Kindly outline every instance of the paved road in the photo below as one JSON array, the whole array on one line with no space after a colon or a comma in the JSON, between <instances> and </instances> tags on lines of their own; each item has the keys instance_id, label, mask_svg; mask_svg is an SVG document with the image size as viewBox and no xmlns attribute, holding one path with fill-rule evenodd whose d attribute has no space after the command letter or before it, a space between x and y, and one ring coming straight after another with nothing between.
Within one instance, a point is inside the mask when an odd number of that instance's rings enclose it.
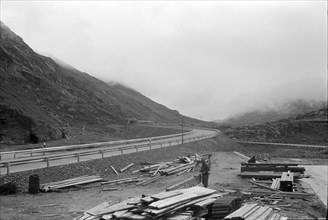
<instances>
[{"instance_id":1,"label":"paved road","mask_svg":"<svg viewBox=\"0 0 328 220\"><path fill-rule=\"evenodd\" d=\"M149 141L140 143L148 144L142 147L138 147L138 149L129 149L122 152L119 150L110 152L106 152L102 154L96 153L88 155L80 155L80 161L84 161L106 157L114 156L116 155L132 153L138 151L150 150L150 144L152 149L166 147L181 144L181 136L177 136L179 137L174 137L151 141L151 144ZM10 168L10 173L47 167L47 162L43 161L37 161L39 162L28 163L17 165L12 165ZM184 135L184 143L186 143L189 139L209 135L217 134L217 132L208 130L194 129L193 131ZM68 157L70 158L65 158L53 160L49 161L49 166L53 166L73 163L77 163L77 157ZM1 161L5 161L9 159L13 159L13 154L9 154L1 158ZM96 148L99 149L105 149L118 148L117 144L116 146L107 146ZM0 175L7 174L7 168L3 167L0 170ZM64 152L49 152L44 155L52 155L61 154ZM31 157L29 154L20 154L15 157L21 158L24 157ZM137 145L134 143L130 144L125 144L119 146L121 147L125 147ZM86 151L84 150L74 150L69 153L76 153ZM31 156L33 157L37 157L44 154L42 153L38 153ZM159 144L165 140L166 143Z\"/></svg>"}]
</instances>

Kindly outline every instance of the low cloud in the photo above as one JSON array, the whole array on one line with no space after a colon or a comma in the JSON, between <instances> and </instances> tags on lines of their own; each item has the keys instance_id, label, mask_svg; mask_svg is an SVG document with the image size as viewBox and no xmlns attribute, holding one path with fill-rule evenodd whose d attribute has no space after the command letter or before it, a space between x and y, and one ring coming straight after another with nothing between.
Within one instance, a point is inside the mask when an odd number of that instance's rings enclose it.
<instances>
[{"instance_id":1,"label":"low cloud","mask_svg":"<svg viewBox=\"0 0 328 220\"><path fill-rule=\"evenodd\" d=\"M273 107L293 98L316 99L326 99L327 49L327 3L322 1L307 2L287 1L234 1L230 2L218 1L170 1L166 2L138 1L84 1L80 2L48 1L43 2L33 1L1 1L1 20L19 35L35 50L49 53L80 70L106 81L117 81L129 86L156 101L189 116L208 120L221 119L235 113L257 109Z\"/></svg>"}]
</instances>

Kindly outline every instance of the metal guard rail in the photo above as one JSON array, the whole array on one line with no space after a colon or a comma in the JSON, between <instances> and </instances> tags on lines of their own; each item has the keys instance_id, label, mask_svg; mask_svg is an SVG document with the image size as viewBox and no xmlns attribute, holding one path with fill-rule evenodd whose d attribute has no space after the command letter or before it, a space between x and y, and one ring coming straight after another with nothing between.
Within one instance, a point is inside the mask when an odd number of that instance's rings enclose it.
<instances>
[{"instance_id":1,"label":"metal guard rail","mask_svg":"<svg viewBox=\"0 0 328 220\"><path fill-rule=\"evenodd\" d=\"M311 145L295 144L279 143L262 142L258 142L244 141L235 141L235 142L239 143L252 144L265 145L269 145L286 146L303 147L321 148L328 148L328 146L322 145Z\"/></svg>"},{"instance_id":2,"label":"metal guard rail","mask_svg":"<svg viewBox=\"0 0 328 220\"><path fill-rule=\"evenodd\" d=\"M38 162L47 162L47 167L51 166L50 165L50 160L54 160L59 159L77 157L77 162L80 162L80 156L83 156L97 153L102 154L102 158L104 158L104 153L111 152L115 152L120 151L122 156L124 150L136 149L137 153L140 147L141 148L149 147L149 150L152 150L152 146L159 145L168 144L171 146L171 144L175 142L178 143L182 141L180 140L169 140L171 141L166 141L146 144L144 143L131 146L121 147L102 149L91 149L79 152L69 152L61 154L51 155L45 155L33 157L25 158L21 158L3 161L0 161L0 167L6 167L7 169L7 174L11 173L10 172L10 166L13 165L17 165ZM204 135L197 137L188 138L184 140L184 143L199 140L215 137L218 133L210 135Z\"/></svg>"},{"instance_id":3,"label":"metal guard rail","mask_svg":"<svg viewBox=\"0 0 328 220\"><path fill-rule=\"evenodd\" d=\"M117 141L103 142L87 144L72 145L55 147L47 148L41 148L25 150L15 151L0 152L0 159L1 161L1 156L6 154L27 153L31 153L29 154L38 153L54 152L58 151L75 150L85 148L107 146L112 145L125 144L138 143L146 141L150 142L154 140L159 140L168 138L181 136L181 133L179 134L168 135L155 137L147 138L136 139L124 140ZM194 131L189 131L184 133L184 135L188 134L193 132Z\"/></svg>"}]
</instances>

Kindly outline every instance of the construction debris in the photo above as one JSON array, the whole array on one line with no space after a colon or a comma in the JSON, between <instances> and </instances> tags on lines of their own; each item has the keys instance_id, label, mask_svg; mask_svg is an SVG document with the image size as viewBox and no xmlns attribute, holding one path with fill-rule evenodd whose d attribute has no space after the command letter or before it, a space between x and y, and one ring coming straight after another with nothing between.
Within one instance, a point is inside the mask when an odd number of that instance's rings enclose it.
<instances>
[{"instance_id":1,"label":"construction debris","mask_svg":"<svg viewBox=\"0 0 328 220\"><path fill-rule=\"evenodd\" d=\"M252 204L246 204L234 212L223 218L226 220L238 219L243 220L259 219L274 220L286 220L289 218L281 216L278 213L274 212L274 209L268 206L262 206L256 203Z\"/></svg>"},{"instance_id":2,"label":"construction debris","mask_svg":"<svg viewBox=\"0 0 328 220\"><path fill-rule=\"evenodd\" d=\"M163 192L153 195L141 198L132 198L116 204L112 205L107 202L102 203L95 207L87 211L81 216L80 216L75 220L89 219L87 220L96 219L137 219L141 220L146 219L167 219L171 220L184 219L191 219L191 217L199 217L207 214L207 206L213 203L224 194L219 194L214 190L196 186L191 188L184 189L167 192Z\"/></svg>"},{"instance_id":3,"label":"construction debris","mask_svg":"<svg viewBox=\"0 0 328 220\"><path fill-rule=\"evenodd\" d=\"M129 165L125 167L120 170L120 173L122 173L134 165L134 163L133 163L129 164Z\"/></svg>"},{"instance_id":4,"label":"construction debris","mask_svg":"<svg viewBox=\"0 0 328 220\"><path fill-rule=\"evenodd\" d=\"M99 176L95 175L92 176L83 176L75 178L65 180L56 182L41 184L41 188L40 191L43 192L53 191L61 188L65 188L67 187L90 183L100 181L103 179Z\"/></svg>"},{"instance_id":5,"label":"construction debris","mask_svg":"<svg viewBox=\"0 0 328 220\"><path fill-rule=\"evenodd\" d=\"M304 167L298 167L298 164L294 163L241 163L241 173L239 174L241 177L250 178L270 179L275 178L280 178L283 173L286 172L293 172L293 178L300 178L302 173L304 173L305 169Z\"/></svg>"},{"instance_id":6,"label":"construction debris","mask_svg":"<svg viewBox=\"0 0 328 220\"><path fill-rule=\"evenodd\" d=\"M290 171L296 173L304 173L305 169L304 167L299 167L297 163L243 163L245 162L241 163L241 172L256 172L265 171L282 172L286 172Z\"/></svg>"}]
</instances>

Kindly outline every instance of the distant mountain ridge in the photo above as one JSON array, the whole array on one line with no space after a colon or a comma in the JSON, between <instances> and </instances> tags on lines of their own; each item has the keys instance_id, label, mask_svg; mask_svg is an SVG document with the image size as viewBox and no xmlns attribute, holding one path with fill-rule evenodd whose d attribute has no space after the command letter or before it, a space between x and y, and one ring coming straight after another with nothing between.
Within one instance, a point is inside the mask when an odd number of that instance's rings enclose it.
<instances>
[{"instance_id":1,"label":"distant mountain ridge","mask_svg":"<svg viewBox=\"0 0 328 220\"><path fill-rule=\"evenodd\" d=\"M309 100L310 101L300 99L299 100L295 100L287 102L282 105L278 108L274 109L270 109L263 111L258 111L246 112L246 113L228 117L229 118L222 120L216 122L222 125L234 126L232 127L247 126L254 125L277 121L283 119L294 118L298 115L302 114L306 114L308 112L315 111L319 109L327 107L327 103L323 101Z\"/></svg>"},{"instance_id":2,"label":"distant mountain ridge","mask_svg":"<svg viewBox=\"0 0 328 220\"><path fill-rule=\"evenodd\" d=\"M68 128L88 130L112 134L116 125L126 125L128 118L133 118L152 121L160 123L179 123L182 117L179 113L153 101L134 90L117 83L108 84L98 79L78 70L67 64L36 53L17 35L0 21L0 79L1 83L0 92L0 144L21 144L39 141L58 139L62 137ZM188 117L184 117L186 123L203 123L202 121Z\"/></svg>"},{"instance_id":3,"label":"distant mountain ridge","mask_svg":"<svg viewBox=\"0 0 328 220\"><path fill-rule=\"evenodd\" d=\"M304 114L297 115L295 118L290 118L256 125L235 127L235 128L224 126L220 129L224 134L233 139L241 141L269 142L278 143L310 144L328 145L328 131L327 133L328 126L328 122L327 107L314 111L308 112Z\"/></svg>"}]
</instances>

